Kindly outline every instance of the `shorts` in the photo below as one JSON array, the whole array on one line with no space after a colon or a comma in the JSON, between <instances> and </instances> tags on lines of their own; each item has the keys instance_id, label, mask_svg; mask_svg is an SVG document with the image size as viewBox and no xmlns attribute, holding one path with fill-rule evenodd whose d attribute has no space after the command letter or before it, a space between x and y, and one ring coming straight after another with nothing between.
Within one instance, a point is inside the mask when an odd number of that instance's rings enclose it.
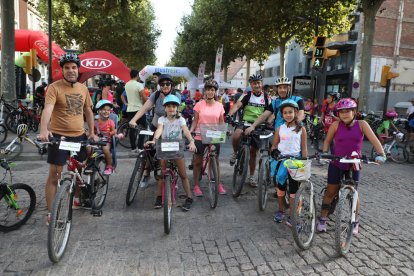
<instances>
[{"instance_id":1,"label":"shorts","mask_svg":"<svg viewBox=\"0 0 414 276\"><path fill-rule=\"evenodd\" d=\"M52 145L48 145L47 154L48 152L47 163L60 166L66 165L65 164L70 154L70 152L66 150L60 150L59 148L59 144L56 144ZM82 145L80 152L77 152L75 159L80 162L83 162L87 157L86 147ZM73 142L78 142L87 140L87 138L86 134L83 134L83 135L75 137L66 137L66 141ZM54 137L60 138L62 135L57 134L53 134Z\"/></svg>"},{"instance_id":2,"label":"shorts","mask_svg":"<svg viewBox=\"0 0 414 276\"><path fill-rule=\"evenodd\" d=\"M195 140L195 145L197 150L195 154L203 155L205 150L206 149L208 145L207 144L203 144L201 140ZM215 148L215 151L217 155L218 157L220 153L220 144L214 144Z\"/></svg>"},{"instance_id":3,"label":"shorts","mask_svg":"<svg viewBox=\"0 0 414 276\"><path fill-rule=\"evenodd\" d=\"M261 147L261 140L258 136L252 135L251 136L251 141L250 145L257 149L260 149ZM235 131L237 129L239 129L243 130L243 125L242 125L235 127Z\"/></svg>"},{"instance_id":4,"label":"shorts","mask_svg":"<svg viewBox=\"0 0 414 276\"><path fill-rule=\"evenodd\" d=\"M328 170L328 180L327 178L328 184L339 185L341 184L341 181L347 173L352 173L352 178L355 182L359 182L360 178L360 171L343 170L339 168L331 162L329 165Z\"/></svg>"}]
</instances>

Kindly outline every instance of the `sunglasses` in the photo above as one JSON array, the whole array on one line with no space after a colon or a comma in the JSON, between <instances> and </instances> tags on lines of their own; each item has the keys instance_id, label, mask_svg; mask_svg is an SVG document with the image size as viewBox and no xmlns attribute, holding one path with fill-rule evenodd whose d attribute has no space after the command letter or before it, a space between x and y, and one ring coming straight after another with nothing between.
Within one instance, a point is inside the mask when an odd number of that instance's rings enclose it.
<instances>
[{"instance_id":1,"label":"sunglasses","mask_svg":"<svg viewBox=\"0 0 414 276\"><path fill-rule=\"evenodd\" d=\"M171 86L171 83L169 82L164 82L166 83L162 83L161 82L160 87Z\"/></svg>"}]
</instances>

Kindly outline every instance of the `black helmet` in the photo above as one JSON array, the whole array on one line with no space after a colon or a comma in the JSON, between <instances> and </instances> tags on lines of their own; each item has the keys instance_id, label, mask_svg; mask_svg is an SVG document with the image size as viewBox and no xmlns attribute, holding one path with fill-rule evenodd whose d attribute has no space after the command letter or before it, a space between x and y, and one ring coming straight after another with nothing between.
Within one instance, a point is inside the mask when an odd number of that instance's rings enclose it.
<instances>
[{"instance_id":1,"label":"black helmet","mask_svg":"<svg viewBox=\"0 0 414 276\"><path fill-rule=\"evenodd\" d=\"M204 85L204 88L211 87L212 87L216 90L218 90L219 86L217 82L213 79L209 79L211 80L207 80Z\"/></svg>"},{"instance_id":2,"label":"black helmet","mask_svg":"<svg viewBox=\"0 0 414 276\"><path fill-rule=\"evenodd\" d=\"M334 100L338 100L339 98L339 94L340 93L336 92L335 92L332 91L327 93L329 97L330 95Z\"/></svg>"},{"instance_id":3,"label":"black helmet","mask_svg":"<svg viewBox=\"0 0 414 276\"><path fill-rule=\"evenodd\" d=\"M66 53L61 56L60 55L59 62L60 66L63 67L65 63L72 62L77 64L78 68L80 67L81 60L79 58L77 54L73 53Z\"/></svg>"},{"instance_id":4,"label":"black helmet","mask_svg":"<svg viewBox=\"0 0 414 276\"><path fill-rule=\"evenodd\" d=\"M249 83L256 81L262 81L263 78L262 77L259 73L258 75L253 75L249 77Z\"/></svg>"},{"instance_id":5,"label":"black helmet","mask_svg":"<svg viewBox=\"0 0 414 276\"><path fill-rule=\"evenodd\" d=\"M167 74L161 74L159 77L158 84L161 84L161 82L166 80L172 83L173 83L173 79L172 79L171 75Z\"/></svg>"}]
</instances>

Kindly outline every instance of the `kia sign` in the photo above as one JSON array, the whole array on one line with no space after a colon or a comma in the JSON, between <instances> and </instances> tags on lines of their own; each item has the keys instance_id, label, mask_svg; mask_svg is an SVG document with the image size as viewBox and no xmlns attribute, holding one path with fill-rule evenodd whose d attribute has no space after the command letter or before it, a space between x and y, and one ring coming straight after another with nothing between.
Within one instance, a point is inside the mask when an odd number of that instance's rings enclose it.
<instances>
[{"instance_id":1,"label":"kia sign","mask_svg":"<svg viewBox=\"0 0 414 276\"><path fill-rule=\"evenodd\" d=\"M81 66L82 66L89 69L97 70L107 68L111 66L112 64L112 62L111 61L107 59L97 58L88 58L81 61Z\"/></svg>"}]
</instances>

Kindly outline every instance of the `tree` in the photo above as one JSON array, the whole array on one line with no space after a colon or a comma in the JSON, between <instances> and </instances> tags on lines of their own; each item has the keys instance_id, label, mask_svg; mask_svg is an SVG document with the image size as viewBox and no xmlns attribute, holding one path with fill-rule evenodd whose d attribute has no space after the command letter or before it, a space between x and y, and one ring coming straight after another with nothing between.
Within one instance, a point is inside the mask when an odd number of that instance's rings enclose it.
<instances>
[{"instance_id":1,"label":"tree","mask_svg":"<svg viewBox=\"0 0 414 276\"><path fill-rule=\"evenodd\" d=\"M361 3L360 3L364 17L364 35L362 45L362 49L360 77L359 110L367 110L368 105L367 96L369 92L370 88L371 64L372 48L375 31L375 18L378 11L381 6L385 0L361 0Z\"/></svg>"},{"instance_id":2,"label":"tree","mask_svg":"<svg viewBox=\"0 0 414 276\"><path fill-rule=\"evenodd\" d=\"M130 67L141 68L148 64L154 63L156 58L154 54L160 32L154 25L155 17L154 12L149 0L52 0L53 10L53 24L52 26L54 37L57 43L70 49L74 44L78 44L81 52L96 50L105 50L119 57ZM40 0L39 5L39 9L42 15L46 17L47 11L47 0Z\"/></svg>"}]
</instances>

